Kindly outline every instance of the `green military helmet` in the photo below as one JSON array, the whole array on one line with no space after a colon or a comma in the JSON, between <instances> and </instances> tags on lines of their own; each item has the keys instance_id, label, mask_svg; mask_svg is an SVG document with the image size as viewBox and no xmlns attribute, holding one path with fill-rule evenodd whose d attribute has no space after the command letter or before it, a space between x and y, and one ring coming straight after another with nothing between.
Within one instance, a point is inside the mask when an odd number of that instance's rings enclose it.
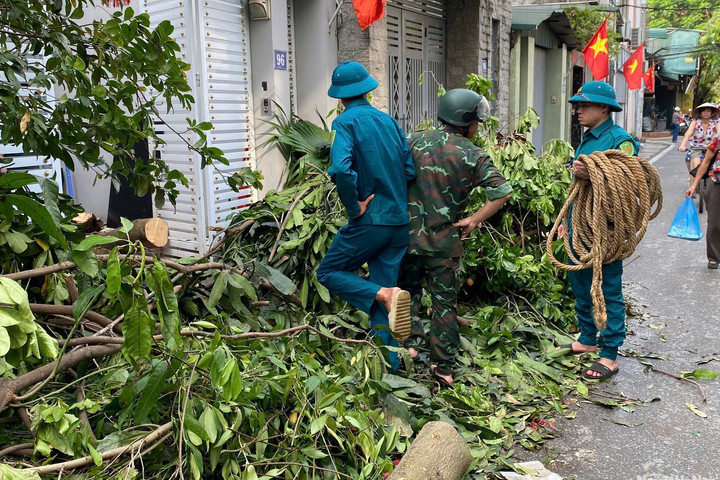
<instances>
[{"instance_id":1,"label":"green military helmet","mask_svg":"<svg viewBox=\"0 0 720 480\"><path fill-rule=\"evenodd\" d=\"M483 121L489 116L490 110L489 104L485 97L477 93L467 89L452 89L444 94L440 99L438 107L438 117L448 124L459 126L468 126L475 120Z\"/></svg>"}]
</instances>

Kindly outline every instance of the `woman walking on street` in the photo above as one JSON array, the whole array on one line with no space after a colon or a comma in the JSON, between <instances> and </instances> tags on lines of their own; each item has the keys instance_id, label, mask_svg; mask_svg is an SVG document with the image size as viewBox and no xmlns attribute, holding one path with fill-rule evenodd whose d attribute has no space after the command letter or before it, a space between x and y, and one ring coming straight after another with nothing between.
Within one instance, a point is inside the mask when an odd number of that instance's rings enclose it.
<instances>
[{"instance_id":1,"label":"woman walking on street","mask_svg":"<svg viewBox=\"0 0 720 480\"><path fill-rule=\"evenodd\" d=\"M686 192L687 197L692 198L694 195L698 186L706 171L710 170L710 177L712 181L706 189L704 195L707 213L706 252L708 260L708 269L718 269L718 265L720 261L720 172L716 172L714 167L717 162L714 161L718 148L719 140L717 136L708 146L704 159L700 165L691 185Z\"/></svg>"},{"instance_id":2,"label":"woman walking on street","mask_svg":"<svg viewBox=\"0 0 720 480\"><path fill-rule=\"evenodd\" d=\"M696 167L700 164L702 155L709 144L716 135L720 134L720 122L715 118L718 110L714 104L707 102L696 107L693 111L693 120L690 124L681 144L678 150L685 153L688 142L690 142L690 153L691 159L687 167L689 171Z\"/></svg>"},{"instance_id":3,"label":"woman walking on street","mask_svg":"<svg viewBox=\"0 0 720 480\"><path fill-rule=\"evenodd\" d=\"M677 142L680 126L681 122L684 122L684 118L681 114L681 108L676 105L672 118L672 141L673 143Z\"/></svg>"}]
</instances>

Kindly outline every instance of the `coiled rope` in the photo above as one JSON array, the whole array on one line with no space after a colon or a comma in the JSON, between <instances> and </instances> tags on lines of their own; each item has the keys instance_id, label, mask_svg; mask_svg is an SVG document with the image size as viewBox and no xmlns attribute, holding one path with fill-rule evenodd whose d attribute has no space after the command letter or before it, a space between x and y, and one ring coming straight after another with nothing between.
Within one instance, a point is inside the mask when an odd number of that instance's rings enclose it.
<instances>
[{"instance_id":1,"label":"coiled rope","mask_svg":"<svg viewBox=\"0 0 720 480\"><path fill-rule=\"evenodd\" d=\"M578 157L586 165L590 179L574 178L567 198L552 228L546 247L548 256L557 268L570 271L577 271L589 268L593 269L591 293L595 323L600 330L606 329L607 312L602 289L602 265L627 258L632 254L646 232L649 221L658 215L662 207L662 193L659 175L655 167L642 158L632 156L619 150L608 150ZM571 264L560 263L553 254L552 243L557 236L558 227L562 223L567 227L571 210L572 240L567 232L564 236L564 246Z\"/></svg>"}]
</instances>

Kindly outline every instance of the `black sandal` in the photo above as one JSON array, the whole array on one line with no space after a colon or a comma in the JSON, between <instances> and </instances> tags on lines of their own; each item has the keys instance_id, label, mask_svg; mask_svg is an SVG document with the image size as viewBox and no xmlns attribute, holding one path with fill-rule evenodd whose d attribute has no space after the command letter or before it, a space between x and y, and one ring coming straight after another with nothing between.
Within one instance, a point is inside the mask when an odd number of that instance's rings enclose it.
<instances>
[{"instance_id":1,"label":"black sandal","mask_svg":"<svg viewBox=\"0 0 720 480\"><path fill-rule=\"evenodd\" d=\"M594 380L603 380L608 379L617 374L619 370L619 366L612 370L608 367L599 362L594 362L587 370L583 372L583 376L587 379ZM588 375L588 370L600 374L599 376Z\"/></svg>"},{"instance_id":2,"label":"black sandal","mask_svg":"<svg viewBox=\"0 0 720 480\"><path fill-rule=\"evenodd\" d=\"M718 269L718 262L710 261L709 260L707 265L708 269Z\"/></svg>"},{"instance_id":3,"label":"black sandal","mask_svg":"<svg viewBox=\"0 0 720 480\"><path fill-rule=\"evenodd\" d=\"M453 383L451 383L446 380L438 373L437 372L437 366L433 365L430 368L430 370L431 374L438 383L440 386L440 388L445 388L452 389L453 387Z\"/></svg>"}]
</instances>

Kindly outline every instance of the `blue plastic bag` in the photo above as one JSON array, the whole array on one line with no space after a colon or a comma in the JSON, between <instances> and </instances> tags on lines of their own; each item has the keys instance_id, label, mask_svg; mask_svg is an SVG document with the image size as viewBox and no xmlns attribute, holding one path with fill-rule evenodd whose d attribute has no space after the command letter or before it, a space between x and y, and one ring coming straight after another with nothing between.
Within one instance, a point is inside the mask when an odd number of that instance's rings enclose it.
<instances>
[{"instance_id":1,"label":"blue plastic bag","mask_svg":"<svg viewBox=\"0 0 720 480\"><path fill-rule=\"evenodd\" d=\"M692 198L686 197L684 202L677 211L673 219L668 235L674 237L696 241L703 237L696 208Z\"/></svg>"}]
</instances>

